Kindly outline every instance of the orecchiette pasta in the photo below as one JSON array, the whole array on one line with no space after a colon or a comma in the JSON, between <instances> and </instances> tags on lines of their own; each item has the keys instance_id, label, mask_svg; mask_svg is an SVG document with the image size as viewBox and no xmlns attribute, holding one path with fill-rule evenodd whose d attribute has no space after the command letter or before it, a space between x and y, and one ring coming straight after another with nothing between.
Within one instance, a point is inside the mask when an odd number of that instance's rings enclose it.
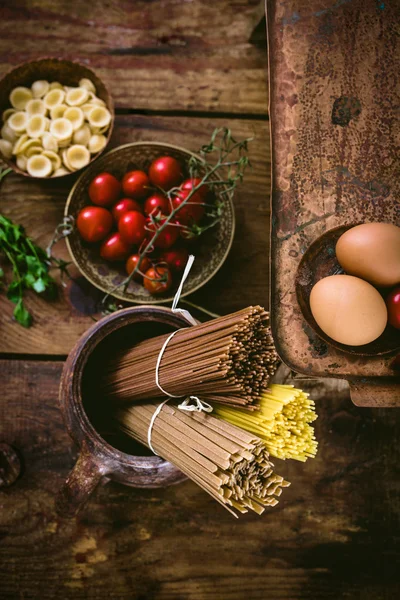
<instances>
[{"instance_id":1,"label":"orecchiette pasta","mask_svg":"<svg viewBox=\"0 0 400 600\"><path fill-rule=\"evenodd\" d=\"M35 99L29 100L27 104L25 109L27 113L31 116L37 114L44 115L42 116L46 115L47 111L46 107L43 101L39 98Z\"/></svg>"},{"instance_id":2,"label":"orecchiette pasta","mask_svg":"<svg viewBox=\"0 0 400 600\"><path fill-rule=\"evenodd\" d=\"M103 100L96 96L96 89L92 81L83 77L76 86L65 86L58 82L51 82L44 80L35 80L31 87L18 86L11 91L9 98L11 106L3 112L0 134L0 154L8 160L14 157L17 167L35 177L58 177L85 167L91 161L91 156L102 151L107 143L106 133L109 129L112 117Z\"/></svg>"},{"instance_id":3,"label":"orecchiette pasta","mask_svg":"<svg viewBox=\"0 0 400 600\"><path fill-rule=\"evenodd\" d=\"M41 98L46 95L49 90L50 86L48 81L44 80L38 80L33 83L31 87L33 97L36 98Z\"/></svg>"},{"instance_id":4,"label":"orecchiette pasta","mask_svg":"<svg viewBox=\"0 0 400 600\"><path fill-rule=\"evenodd\" d=\"M84 115L82 111L79 107L68 107L64 114L64 118L65 118L71 121L74 132L75 131L80 128L83 124L84 120Z\"/></svg>"},{"instance_id":5,"label":"orecchiette pasta","mask_svg":"<svg viewBox=\"0 0 400 600\"><path fill-rule=\"evenodd\" d=\"M12 157L12 151L13 147L11 142L7 140L3 139L0 139L0 150L4 157L8 159Z\"/></svg>"},{"instance_id":6,"label":"orecchiette pasta","mask_svg":"<svg viewBox=\"0 0 400 600\"><path fill-rule=\"evenodd\" d=\"M11 105L18 110L24 110L29 100L31 100L33 96L32 92L29 88L23 87L17 87L12 90L9 97Z\"/></svg>"},{"instance_id":7,"label":"orecchiette pasta","mask_svg":"<svg viewBox=\"0 0 400 600\"><path fill-rule=\"evenodd\" d=\"M37 154L29 158L27 162L27 170L29 174L35 177L47 177L51 174L52 170L52 164L49 158L41 154Z\"/></svg>"},{"instance_id":8,"label":"orecchiette pasta","mask_svg":"<svg viewBox=\"0 0 400 600\"><path fill-rule=\"evenodd\" d=\"M33 116L29 119L26 127L26 131L29 137L34 138L39 138L45 133L46 129L46 121L44 116L38 114Z\"/></svg>"},{"instance_id":9,"label":"orecchiette pasta","mask_svg":"<svg viewBox=\"0 0 400 600\"><path fill-rule=\"evenodd\" d=\"M89 150L85 146L81 145L73 145L66 150L66 154L67 160L70 166L75 170L80 169L88 164L89 164L91 158Z\"/></svg>"},{"instance_id":10,"label":"orecchiette pasta","mask_svg":"<svg viewBox=\"0 0 400 600\"><path fill-rule=\"evenodd\" d=\"M26 130L27 123L29 118L26 112L22 111L14 112L10 117L7 122L11 129L20 134Z\"/></svg>"}]
</instances>

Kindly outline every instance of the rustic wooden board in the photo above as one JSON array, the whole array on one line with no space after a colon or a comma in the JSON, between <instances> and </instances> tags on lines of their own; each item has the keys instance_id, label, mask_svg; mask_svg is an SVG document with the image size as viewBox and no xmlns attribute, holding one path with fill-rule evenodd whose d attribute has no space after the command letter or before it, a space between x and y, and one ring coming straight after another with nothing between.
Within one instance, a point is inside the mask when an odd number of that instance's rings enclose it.
<instances>
[{"instance_id":1,"label":"rustic wooden board","mask_svg":"<svg viewBox=\"0 0 400 600\"><path fill-rule=\"evenodd\" d=\"M214 127L228 125L238 138L254 137L249 154L253 167L247 172L245 180L234 200L236 210L237 226L234 244L227 262L212 281L200 291L190 297L192 301L218 313L227 313L252 303L268 304L268 268L269 260L267 246L269 219L270 160L268 124L261 121L188 118L125 116L119 116L110 147L133 141L156 140L183 145L192 150L196 150L209 139ZM50 303L32 294L28 296L27 305L34 315L34 325L27 331L12 320L12 304L0 293L0 352L7 353L66 355L76 340L92 322L90 314L97 312L96 305L103 295L81 278L64 289L59 285L60 300ZM65 202L74 178L69 183L52 181L38 182L11 174L3 180L0 192L0 210L8 217L25 226L29 235L45 248L52 237L56 225L61 221ZM68 260L68 255L64 242L60 242L55 248L54 254Z\"/></svg>"},{"instance_id":2,"label":"rustic wooden board","mask_svg":"<svg viewBox=\"0 0 400 600\"><path fill-rule=\"evenodd\" d=\"M84 0L58 0L34 2L16 1L0 3L0 76L19 63L45 56L54 56L76 60L92 68L110 86L117 108L141 110L181 110L264 114L266 110L267 88L265 73L266 67L266 49L248 42L260 16L260 0L221 0L217 2L184 2L180 0L161 0L157 2L118 0L101 0L91 3Z\"/></svg>"},{"instance_id":3,"label":"rustic wooden board","mask_svg":"<svg viewBox=\"0 0 400 600\"><path fill-rule=\"evenodd\" d=\"M394 356L387 355L365 358L345 353L326 344L307 325L296 298L295 279L300 260L312 242L333 227L372 221L385 221L400 225L399 141L398 136L399 121L397 76L400 57L399 29L400 3L357 0L333 2L315 0L311 2L270 0L267 4L270 54L271 116L273 155L272 284L273 330L278 350L284 361L295 370L313 376L362 377L393 377L392 394L381 394L388 404L399 397L399 379L391 366Z\"/></svg>"},{"instance_id":4,"label":"rustic wooden board","mask_svg":"<svg viewBox=\"0 0 400 600\"><path fill-rule=\"evenodd\" d=\"M139 600L222 600L309 599L342 598L372 600L397 597L400 591L398 569L400 565L396 547L400 505L395 473L399 459L400 431L396 410L359 409L351 404L346 387L334 380L301 383L318 401L316 432L320 445L319 457L306 463L276 461L277 470L292 482L292 486L282 494L280 504L260 517L248 515L236 521L192 482L161 490L134 490L112 483L98 489L86 509L75 520L63 521L55 515L53 503L55 493L73 462L75 453L63 426L57 404L58 382L62 367L60 362L0 361L0 379L2 383L2 402L0 406L0 439L16 446L26 470L13 486L0 492L0 565L0 597L5 600L17 598L53 599L108 598Z\"/></svg>"}]
</instances>

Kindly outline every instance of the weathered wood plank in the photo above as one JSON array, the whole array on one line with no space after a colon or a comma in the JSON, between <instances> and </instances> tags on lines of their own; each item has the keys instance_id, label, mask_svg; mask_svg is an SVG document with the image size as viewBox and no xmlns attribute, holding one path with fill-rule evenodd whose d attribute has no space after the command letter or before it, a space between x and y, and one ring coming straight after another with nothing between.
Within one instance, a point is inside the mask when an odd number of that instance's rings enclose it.
<instances>
[{"instance_id":1,"label":"weathered wood plank","mask_svg":"<svg viewBox=\"0 0 400 600\"><path fill-rule=\"evenodd\" d=\"M254 137L249 153L253 168L249 170L241 187L235 198L237 225L235 240L230 256L222 269L204 289L193 295L190 299L218 313L227 313L252 303L268 304L268 253L270 164L268 123L261 121L187 118L123 116L118 118L116 129L113 135L111 148L130 141L155 140L179 144L195 151L209 139L214 127L228 125L238 138ZM27 305L34 315L34 325L27 331L12 320L12 304L0 293L0 352L37 354L66 355L76 340L92 322L88 313L96 313L96 303L103 296L81 278L65 289L59 286L60 296L59 300L49 303L33 294L28 296ZM49 181L39 182L11 174L4 179L0 191L1 204L0 209L6 216L25 226L29 235L45 248L52 237L55 228L62 218L64 205L72 183ZM67 259L68 255L64 242L60 242L55 248L55 255Z\"/></svg>"},{"instance_id":2,"label":"weathered wood plank","mask_svg":"<svg viewBox=\"0 0 400 600\"><path fill-rule=\"evenodd\" d=\"M30 1L17 0L0 4L0 77L12 67L22 62L50 55L76 60L94 68L109 86L118 108L162 110L193 110L244 113L266 113L267 90L266 75L266 49L252 45L249 40L259 14L260 0L225 0L217 2L183 2L179 0L164 0L156 2L116 0L111 3L106 0L89 3L83 0Z\"/></svg>"},{"instance_id":3,"label":"weathered wood plank","mask_svg":"<svg viewBox=\"0 0 400 600\"><path fill-rule=\"evenodd\" d=\"M396 546L399 514L398 487L395 474L399 460L400 432L396 410L360 409L352 405L342 382L302 382L302 386L316 397L319 416L315 426L320 448L317 458L305 464L276 461L278 470L293 483L282 495L280 504L260 517L249 515L236 521L193 483L189 482L164 490L134 490L112 483L98 489L84 512L74 520L64 522L55 515L53 503L54 495L74 460L72 445L63 427L56 400L62 363L1 361L2 400L0 404L0 439L15 446L20 452L26 470L13 486L0 492L0 565L0 595L2 599L28 598L54 599L111 598L133 600L244 600L284 599L288 600L341 598L374 600L398 597L400 589L398 575L399 562Z\"/></svg>"}]
</instances>

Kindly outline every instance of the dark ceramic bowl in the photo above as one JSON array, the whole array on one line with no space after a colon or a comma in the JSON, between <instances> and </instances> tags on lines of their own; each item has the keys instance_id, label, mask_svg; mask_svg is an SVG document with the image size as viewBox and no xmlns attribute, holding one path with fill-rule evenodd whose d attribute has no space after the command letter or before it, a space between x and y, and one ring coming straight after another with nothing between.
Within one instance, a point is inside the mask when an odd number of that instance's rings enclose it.
<instances>
[{"instance_id":1,"label":"dark ceramic bowl","mask_svg":"<svg viewBox=\"0 0 400 600\"><path fill-rule=\"evenodd\" d=\"M185 149L171 145L153 142L137 142L118 147L104 155L82 173L70 192L64 212L65 216L71 216L75 219L82 208L89 204L88 189L91 180L100 173L106 171L121 179L128 170L134 169L147 170L150 164L155 158L166 155L176 158L186 168L191 157L196 155ZM108 263L100 257L98 245L91 245L84 242L75 230L66 240L69 251L73 260L82 274L97 288L123 301L141 304L155 304L172 301L180 281L180 276L175 276L173 285L167 293L157 297L153 296L139 283L132 281L125 293L122 287L115 291L115 287L127 277L123 263ZM220 195L219 198L224 204L221 218L217 225L204 233L190 250L196 257L189 276L185 284L182 297L190 294L197 290L211 279L223 264L230 250L234 236L235 218L232 200L229 195ZM219 180L214 175L213 180Z\"/></svg>"},{"instance_id":2,"label":"dark ceramic bowl","mask_svg":"<svg viewBox=\"0 0 400 600\"><path fill-rule=\"evenodd\" d=\"M45 58L24 63L16 67L7 73L0 81L0 116L6 108L10 108L10 104L9 97L10 93L15 87L22 86L30 87L34 81L43 79L51 82L58 81L63 85L72 86L77 86L80 79L85 78L90 79L96 88L96 94L100 99L104 101L111 114L111 121L110 126L106 135L107 143L104 149L100 152L92 156L91 163L104 151L111 137L114 121L114 106L112 98L106 86L102 81L92 70L85 66L75 62L54 58ZM7 159L0 155L3 161L17 173L29 178L38 179L49 179L47 178L34 178L25 171L19 168L12 159ZM58 177L67 177L79 171L72 172Z\"/></svg>"},{"instance_id":3,"label":"dark ceramic bowl","mask_svg":"<svg viewBox=\"0 0 400 600\"><path fill-rule=\"evenodd\" d=\"M363 356L378 356L396 352L400 350L400 339L399 332L388 324L382 335L371 343L360 346L350 346L337 342L325 334L316 323L311 311L309 299L312 288L319 280L329 276L344 273L336 258L335 247L340 236L346 231L359 223L341 226L329 230L312 243L304 255L299 265L295 282L297 299L305 319L309 325L326 343L343 352L354 355Z\"/></svg>"}]
</instances>

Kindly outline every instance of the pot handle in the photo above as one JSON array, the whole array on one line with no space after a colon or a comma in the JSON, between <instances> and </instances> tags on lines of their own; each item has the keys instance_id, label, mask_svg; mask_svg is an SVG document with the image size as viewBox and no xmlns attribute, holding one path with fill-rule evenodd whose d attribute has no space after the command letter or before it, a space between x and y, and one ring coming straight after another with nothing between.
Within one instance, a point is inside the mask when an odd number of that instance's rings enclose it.
<instances>
[{"instance_id":1,"label":"pot handle","mask_svg":"<svg viewBox=\"0 0 400 600\"><path fill-rule=\"evenodd\" d=\"M83 444L78 460L58 493L55 503L57 512L60 517L73 518L86 503L97 486L106 473L104 469L93 457Z\"/></svg>"}]
</instances>

